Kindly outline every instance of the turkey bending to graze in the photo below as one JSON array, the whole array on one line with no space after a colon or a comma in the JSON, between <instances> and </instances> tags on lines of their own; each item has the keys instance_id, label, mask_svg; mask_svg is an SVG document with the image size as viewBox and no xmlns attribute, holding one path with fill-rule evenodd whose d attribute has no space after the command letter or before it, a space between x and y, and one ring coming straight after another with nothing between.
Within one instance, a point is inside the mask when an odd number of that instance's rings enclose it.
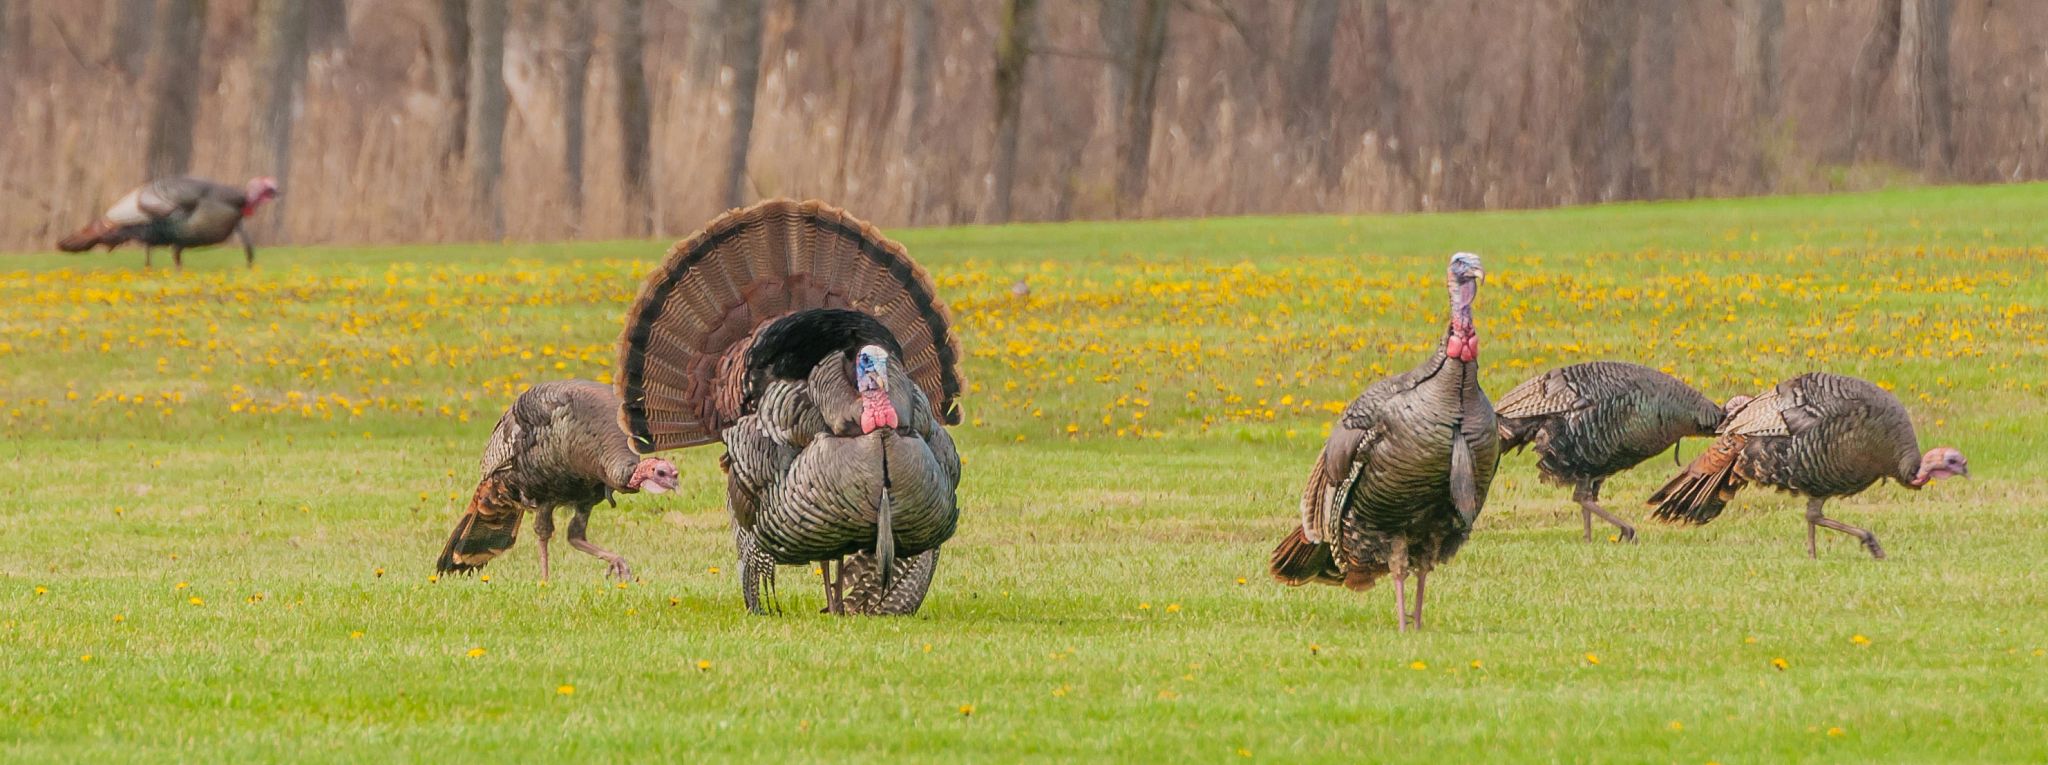
<instances>
[{"instance_id":1,"label":"turkey bending to graze","mask_svg":"<svg viewBox=\"0 0 2048 765\"><path fill-rule=\"evenodd\" d=\"M129 241L139 241L145 246L145 267L153 265L153 247L171 246L176 267L181 270L183 250L217 244L238 235L245 251L245 264L253 268L254 249L242 221L279 193L275 181L267 177L252 178L242 189L188 176L155 180L124 195L99 219L58 242L58 248L66 252L84 252L102 244L110 249Z\"/></svg>"},{"instance_id":2,"label":"turkey bending to graze","mask_svg":"<svg viewBox=\"0 0 2048 765\"><path fill-rule=\"evenodd\" d=\"M1966 458L1956 448L1938 447L1921 454L1909 414L1894 395L1865 380L1828 373L1810 373L1781 382L1732 413L1714 444L1649 499L1659 519L1701 525L1717 517L1739 489L1752 481L1808 497L1806 513L1809 557L1817 557L1816 530L1822 526L1857 537L1875 559L1885 559L1885 552L1872 532L1825 517L1821 509L1828 498L1857 494L1886 477L1915 490L1940 477L1969 475Z\"/></svg>"},{"instance_id":3,"label":"turkey bending to graze","mask_svg":"<svg viewBox=\"0 0 2048 765\"><path fill-rule=\"evenodd\" d=\"M1449 560L1467 539L1485 501L1498 461L1499 443L1494 411L1478 382L1478 346L1471 310L1484 274L1478 256L1459 252L1448 265L1451 320L1435 353L1419 367L1373 384L1344 410L1312 472L1301 502L1302 523L1272 554L1271 572L1290 586L1314 582L1365 590L1386 574L1395 577L1398 629L1421 628L1425 579L1438 563ZM1414 610L1405 606L1407 575L1417 574Z\"/></svg>"},{"instance_id":4,"label":"turkey bending to graze","mask_svg":"<svg viewBox=\"0 0 2048 765\"><path fill-rule=\"evenodd\" d=\"M615 501L613 493L663 493L678 487L678 471L666 459L642 458L632 450L616 419L620 401L609 387L590 381L558 381L538 384L521 394L497 424L481 461L482 476L468 508L450 536L436 565L439 572L470 572L512 547L525 511L535 511L534 530L538 540L542 582L550 578L549 544L554 528L554 509L568 505L576 510L567 531L570 546L607 562L609 575L629 580L632 572L622 556L588 541L585 536L590 511L600 502Z\"/></svg>"},{"instance_id":5,"label":"turkey bending to graze","mask_svg":"<svg viewBox=\"0 0 2048 765\"><path fill-rule=\"evenodd\" d=\"M721 441L743 601L750 611L774 610L775 566L823 562L827 612L907 615L919 609L935 570L939 546L955 532L960 461L945 425L959 423L959 352L949 315L924 271L896 244L865 223L823 203L773 200L727 213L673 248L665 265L651 274L629 313L621 342L618 379L622 420L640 453Z\"/></svg>"},{"instance_id":6,"label":"turkey bending to graze","mask_svg":"<svg viewBox=\"0 0 2048 765\"><path fill-rule=\"evenodd\" d=\"M1598 361L1562 367L1529 379L1503 395L1495 405L1503 451L1532 446L1540 457L1538 468L1545 482L1574 487L1573 501L1580 506L1585 540L1592 539L1592 518L1596 515L1618 528L1621 541L1634 541L1636 528L1599 506L1599 492L1605 480L1673 447L1685 436L1712 436L1726 414L1749 399L1737 396L1724 408L1676 378L1652 368L1624 362Z\"/></svg>"}]
</instances>

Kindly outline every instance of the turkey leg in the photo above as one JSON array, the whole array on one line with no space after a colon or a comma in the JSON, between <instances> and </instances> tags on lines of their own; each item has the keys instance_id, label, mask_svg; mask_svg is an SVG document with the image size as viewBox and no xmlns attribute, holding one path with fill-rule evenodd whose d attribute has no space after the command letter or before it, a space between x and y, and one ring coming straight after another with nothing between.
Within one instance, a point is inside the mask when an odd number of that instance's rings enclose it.
<instances>
[{"instance_id":1,"label":"turkey leg","mask_svg":"<svg viewBox=\"0 0 2048 765\"><path fill-rule=\"evenodd\" d=\"M632 573L623 557L613 552L590 542L585 538L585 534L590 511L594 505L585 505L579 507L570 522L567 531L569 543L573 548L607 561L609 565L607 575L627 580L632 578Z\"/></svg>"},{"instance_id":2,"label":"turkey leg","mask_svg":"<svg viewBox=\"0 0 2048 765\"><path fill-rule=\"evenodd\" d=\"M1408 612L1406 606L1406 573L1404 569L1395 574L1394 579L1396 587L1397 632L1406 632L1408 625Z\"/></svg>"},{"instance_id":3,"label":"turkey leg","mask_svg":"<svg viewBox=\"0 0 2048 765\"><path fill-rule=\"evenodd\" d=\"M540 581L544 584L550 581L551 575L549 548L549 542L554 529L554 510L550 508L537 511L533 528L538 541L540 567L541 571Z\"/></svg>"},{"instance_id":4,"label":"turkey leg","mask_svg":"<svg viewBox=\"0 0 2048 765\"><path fill-rule=\"evenodd\" d=\"M182 255L183 247L179 246L173 246L173 251L174 267L177 272L182 272Z\"/></svg>"},{"instance_id":5,"label":"turkey leg","mask_svg":"<svg viewBox=\"0 0 2048 765\"><path fill-rule=\"evenodd\" d=\"M1412 619L1415 628L1419 631L1423 628L1423 618L1424 596L1428 571L1424 570L1417 573L1417 585L1415 595L1415 604Z\"/></svg>"},{"instance_id":6,"label":"turkey leg","mask_svg":"<svg viewBox=\"0 0 2048 765\"><path fill-rule=\"evenodd\" d=\"M825 591L825 607L822 613L843 614L843 580L845 575L843 558L823 561L819 564Z\"/></svg>"},{"instance_id":7,"label":"turkey leg","mask_svg":"<svg viewBox=\"0 0 2048 765\"><path fill-rule=\"evenodd\" d=\"M145 269L148 270L153 268L153 246L145 245Z\"/></svg>"},{"instance_id":8,"label":"turkey leg","mask_svg":"<svg viewBox=\"0 0 2048 765\"><path fill-rule=\"evenodd\" d=\"M237 235L243 246L245 253L245 267L252 269L254 257L253 246L246 227L238 226L236 230Z\"/></svg>"},{"instance_id":9,"label":"turkey leg","mask_svg":"<svg viewBox=\"0 0 2048 765\"><path fill-rule=\"evenodd\" d=\"M1636 531L1633 526L1607 511L1598 504L1600 485L1599 481L1579 482L1575 489L1574 501L1581 506L1584 531L1584 541L1592 542L1592 519L1595 515L1618 528L1621 542L1635 542Z\"/></svg>"},{"instance_id":10,"label":"turkey leg","mask_svg":"<svg viewBox=\"0 0 2048 765\"><path fill-rule=\"evenodd\" d=\"M1854 536L1860 539L1875 560L1884 560L1886 556L1876 536L1868 530L1825 517L1821 512L1825 499L1814 498L1809 500L1806 516L1808 527L1809 557L1817 559L1816 532L1817 527L1824 527Z\"/></svg>"}]
</instances>

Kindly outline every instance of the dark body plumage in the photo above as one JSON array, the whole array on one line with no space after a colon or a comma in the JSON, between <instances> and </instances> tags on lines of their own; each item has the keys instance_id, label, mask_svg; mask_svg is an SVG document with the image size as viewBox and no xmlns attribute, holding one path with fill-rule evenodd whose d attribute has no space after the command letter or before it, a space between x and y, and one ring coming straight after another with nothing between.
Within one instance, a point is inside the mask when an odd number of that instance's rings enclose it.
<instances>
[{"instance_id":1,"label":"dark body plumage","mask_svg":"<svg viewBox=\"0 0 2048 765\"><path fill-rule=\"evenodd\" d=\"M1872 532L1823 517L1821 506L1828 498L1857 494L1886 477L1917 490L1933 476L1968 473L1959 451L1939 448L1922 455L1907 411L1894 395L1869 382L1831 373L1811 373L1784 381L1753 399L1730 416L1711 447L1650 498L1658 519L1703 524L1718 516L1740 488L1752 481L1808 497L1809 554L1815 554L1814 529L1821 526L1857 536L1876 559L1885 554Z\"/></svg>"},{"instance_id":2,"label":"dark body plumage","mask_svg":"<svg viewBox=\"0 0 2048 765\"><path fill-rule=\"evenodd\" d=\"M824 564L828 611L855 614L909 614L919 609L936 568L938 549L955 532L960 461L945 425L958 423L959 353L948 314L923 270L897 245L866 224L822 203L773 200L726 214L674 248L666 265L651 276L629 314L621 345L619 390L625 401L622 418L641 452L720 441L728 448L723 458L743 601L752 612L772 611L776 565ZM871 362L878 368L865 376L858 367Z\"/></svg>"},{"instance_id":3,"label":"dark body plumage","mask_svg":"<svg viewBox=\"0 0 2048 765\"><path fill-rule=\"evenodd\" d=\"M570 545L607 561L612 576L631 577L623 557L588 542L584 534L591 509L617 492L629 492L641 457L631 449L626 433L618 427L619 400L609 386L587 381L559 381L539 384L521 394L497 424L481 461L481 478L470 505L447 542L436 566L442 572L464 572L480 568L513 545L525 511L536 511L535 532L540 541L544 581L548 576L547 546L554 528L553 510L560 507L575 508L569 529Z\"/></svg>"},{"instance_id":4,"label":"dark body plumage","mask_svg":"<svg viewBox=\"0 0 2048 765\"><path fill-rule=\"evenodd\" d=\"M174 262L181 269L184 249L214 245L240 234L247 264L253 265L254 249L241 223L257 206L276 192L266 179L256 179L245 189L187 176L155 180L122 196L102 217L57 243L60 250L79 253L102 245L110 249L132 240L146 246L146 266L150 261L149 247L172 246ZM259 195L255 199L250 196L252 189Z\"/></svg>"},{"instance_id":5,"label":"dark body plumage","mask_svg":"<svg viewBox=\"0 0 2048 765\"><path fill-rule=\"evenodd\" d=\"M1617 527L1624 542L1635 538L1635 528L1598 506L1600 486L1608 478L1670 449L1686 436L1712 436L1724 416L1723 408L1678 379L1649 367L1622 362L1600 361L1561 367L1525 381L1501 397L1496 405L1503 450L1531 447L1539 454L1538 470L1546 482L1574 487L1574 500L1580 504L1586 539L1591 539L1591 517L1598 515Z\"/></svg>"},{"instance_id":6,"label":"dark body plumage","mask_svg":"<svg viewBox=\"0 0 2048 765\"><path fill-rule=\"evenodd\" d=\"M1498 460L1499 442L1494 411L1479 385L1475 339L1469 336L1469 307L1465 313L1466 338L1460 341L1455 296L1453 328L1433 355L1418 367L1369 386L1341 415L1315 465L1302 498L1302 524L1273 552L1272 575L1287 584L1326 583L1363 591L1389 573L1397 579L1397 619L1404 630L1411 619L1420 627L1423 583L1437 564L1450 559L1469 537L1489 489ZM1412 615L1405 608L1405 578L1410 571L1418 574L1416 609ZM1447 347L1454 342L1475 344L1461 359Z\"/></svg>"}]
</instances>

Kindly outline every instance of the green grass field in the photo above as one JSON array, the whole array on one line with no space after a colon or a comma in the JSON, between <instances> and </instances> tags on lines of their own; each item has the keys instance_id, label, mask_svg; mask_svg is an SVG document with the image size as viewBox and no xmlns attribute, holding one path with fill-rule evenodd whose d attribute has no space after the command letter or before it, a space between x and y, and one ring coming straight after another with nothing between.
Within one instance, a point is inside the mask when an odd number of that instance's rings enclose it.
<instances>
[{"instance_id":1,"label":"green grass field","mask_svg":"<svg viewBox=\"0 0 2048 765\"><path fill-rule=\"evenodd\" d=\"M479 579L429 580L433 558L474 484L478 454L501 408L532 381L609 375L622 311L667 243L266 249L253 273L229 250L193 254L187 274L139 271L140 253L0 258L0 678L0 760L446 761L669 760L1582 761L1647 762L2048 760L2048 436L2048 185L1460 215L1235 219L893 231L938 280L968 348L963 517L926 607L916 618L853 620L822 616L816 580L784 570L784 617L749 617L739 607L714 446L676 454L683 491L599 508L590 537L627 555L644 579L621 589L601 580L602 563L565 550L543 589L529 537ZM1644 525L1641 544L1582 543L1568 491L1536 482L1531 454L1507 457L1473 542L1432 581L1428 632L1395 634L1390 590L1287 589L1265 577L1266 554L1297 520L1296 497L1335 411L1372 380L1420 362L1441 334L1444 256L1460 248L1484 254L1489 275L1477 312L1490 393L1552 365L1607 357L1662 365L1719 399L1817 368L1888 384L1914 412L1923 444L1962 447L1976 476L1913 492L1889 484L1831 506L1832 516L1875 530L1892 559L1874 563L1850 537L1827 533L1818 562L1806 559L1798 499L1752 490L1706 528ZM1608 483L1609 506L1632 518L1673 467L1661 458Z\"/></svg>"}]
</instances>

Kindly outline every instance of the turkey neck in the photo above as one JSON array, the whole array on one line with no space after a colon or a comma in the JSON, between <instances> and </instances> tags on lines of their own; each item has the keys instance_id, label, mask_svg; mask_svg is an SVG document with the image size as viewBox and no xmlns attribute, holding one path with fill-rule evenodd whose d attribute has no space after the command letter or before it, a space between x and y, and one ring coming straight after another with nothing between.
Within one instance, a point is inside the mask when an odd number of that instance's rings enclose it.
<instances>
[{"instance_id":1,"label":"turkey neck","mask_svg":"<svg viewBox=\"0 0 2048 765\"><path fill-rule=\"evenodd\" d=\"M626 439L610 439L597 455L599 470L606 485L614 491L623 491L627 489L642 458L630 448Z\"/></svg>"},{"instance_id":2,"label":"turkey neck","mask_svg":"<svg viewBox=\"0 0 2048 765\"><path fill-rule=\"evenodd\" d=\"M1448 287L1450 302L1450 317L1444 342L1444 352L1447 357L1469 364L1476 362L1478 352L1475 327L1473 321L1473 306L1478 288L1478 281L1459 282L1453 276Z\"/></svg>"}]
</instances>

